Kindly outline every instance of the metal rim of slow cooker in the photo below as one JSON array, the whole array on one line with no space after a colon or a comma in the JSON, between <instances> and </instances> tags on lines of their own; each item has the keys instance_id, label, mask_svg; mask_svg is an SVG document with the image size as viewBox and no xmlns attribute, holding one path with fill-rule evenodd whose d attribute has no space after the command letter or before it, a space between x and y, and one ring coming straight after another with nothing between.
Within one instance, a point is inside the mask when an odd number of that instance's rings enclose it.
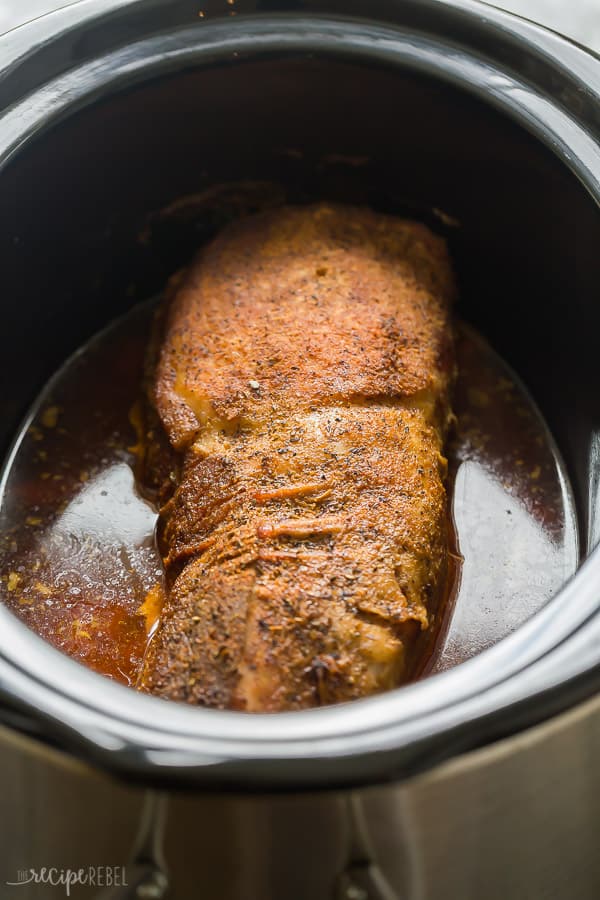
<instances>
[{"instance_id":1,"label":"metal rim of slow cooker","mask_svg":"<svg viewBox=\"0 0 600 900\"><path fill-rule=\"evenodd\" d=\"M600 551L594 551L558 595L516 633L462 666L396 692L330 708L269 716L189 708L142 695L102 678L54 650L0 606L0 720L10 727L33 734L105 768L143 780L200 784L205 788L284 789L340 785L406 777L447 758L548 718L592 694L600 684L600 625L598 579ZM184 27L142 39L71 68L19 99L0 118L0 167L33 137L100 94L185 66L225 62L241 65L249 56L318 53L418 69L450 81L496 105L552 148L598 202L600 195L600 153L599 136L600 60L553 34L494 10L485 11L473 0L420 0L422 8L457 16L489 37L491 28L512 50L529 56L527 79L485 54L434 32L405 30L392 24L328 16L256 15L207 23L202 29ZM532 79L532 58L565 81L578 104L577 114L564 107L566 92L556 100ZM112 2L84 4L92 28L93 13L113 7Z\"/></svg>"}]
</instances>

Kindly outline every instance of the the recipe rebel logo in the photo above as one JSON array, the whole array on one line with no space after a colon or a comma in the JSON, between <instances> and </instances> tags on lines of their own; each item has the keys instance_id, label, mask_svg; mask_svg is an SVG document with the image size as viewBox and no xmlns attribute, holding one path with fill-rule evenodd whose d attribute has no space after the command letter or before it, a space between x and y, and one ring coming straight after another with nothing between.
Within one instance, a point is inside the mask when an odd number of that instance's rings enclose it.
<instances>
[{"instance_id":1,"label":"the recipe rebel logo","mask_svg":"<svg viewBox=\"0 0 600 900\"><path fill-rule=\"evenodd\" d=\"M125 866L96 865L74 869L53 867L31 868L19 869L16 874L16 880L6 881L6 885L14 888L30 884L43 885L55 887L62 886L67 897L71 896L72 887L81 886L99 888L124 887L128 886Z\"/></svg>"}]
</instances>

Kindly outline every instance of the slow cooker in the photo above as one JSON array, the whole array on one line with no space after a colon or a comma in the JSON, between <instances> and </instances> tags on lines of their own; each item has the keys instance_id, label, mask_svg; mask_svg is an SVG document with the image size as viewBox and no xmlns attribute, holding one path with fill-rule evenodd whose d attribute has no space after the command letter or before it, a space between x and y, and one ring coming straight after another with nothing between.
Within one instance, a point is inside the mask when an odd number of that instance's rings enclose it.
<instances>
[{"instance_id":1,"label":"slow cooker","mask_svg":"<svg viewBox=\"0 0 600 900\"><path fill-rule=\"evenodd\" d=\"M66 355L136 300L154 294L199 241L192 219L165 225L160 213L175 200L236 179L273 180L314 195L414 210L441 209L459 224L450 237L461 286L460 314L484 334L521 375L551 426L574 486L583 557L575 576L529 621L491 649L452 669L383 696L320 710L266 716L189 708L135 693L87 670L46 644L0 605L1 835L0 895L26 898L65 896L65 885L37 882L30 871L110 865L124 869L111 883L72 886L73 896L315 900L595 898L600 890L600 861L596 846L600 807L600 557L595 547L599 537L600 403L596 372L600 311L600 59L553 33L471 0L84 0L18 28L0 38L0 246L3 324L1 441L5 452L28 404Z\"/></svg>"}]
</instances>

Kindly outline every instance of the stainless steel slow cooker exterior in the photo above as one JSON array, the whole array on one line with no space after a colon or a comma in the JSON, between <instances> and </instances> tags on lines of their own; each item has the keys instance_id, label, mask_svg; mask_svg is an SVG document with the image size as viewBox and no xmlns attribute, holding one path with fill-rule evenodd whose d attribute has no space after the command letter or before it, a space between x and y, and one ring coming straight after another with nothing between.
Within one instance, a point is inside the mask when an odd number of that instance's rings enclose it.
<instances>
[{"instance_id":1,"label":"stainless steel slow cooker exterior","mask_svg":"<svg viewBox=\"0 0 600 900\"><path fill-rule=\"evenodd\" d=\"M595 758L600 745L600 714L595 696L600 678L600 559L596 550L599 405L594 385L598 260L600 173L600 60L544 29L466 0L204 2L86 0L0 37L0 250L6 342L0 369L5 444L36 389L64 354L114 313L132 292L149 293L197 239L191 227L169 233L150 227L152 258L136 239L152 210L230 171L238 177L275 165L279 178L303 182L306 195L331 188L369 200L399 193L392 172L412 167L401 201L418 210L440 196L438 205L474 226L456 252L471 316L520 369L535 357L526 377L550 421L574 479L587 558L569 584L518 632L466 664L398 692L330 709L268 717L192 709L141 696L92 674L46 645L0 606L0 699L3 805L0 885L8 896L62 896L64 887L18 882L18 870L102 864L126 865L129 885L103 889L115 896L154 896L235 898L593 898L600 889L595 833L600 816ZM357 185L357 174L323 172L324 151L351 148L375 157L370 181ZM286 160L305 138L306 169L289 171ZM550 192L556 220L537 205ZM213 116L201 133L195 119Z\"/></svg>"}]
</instances>

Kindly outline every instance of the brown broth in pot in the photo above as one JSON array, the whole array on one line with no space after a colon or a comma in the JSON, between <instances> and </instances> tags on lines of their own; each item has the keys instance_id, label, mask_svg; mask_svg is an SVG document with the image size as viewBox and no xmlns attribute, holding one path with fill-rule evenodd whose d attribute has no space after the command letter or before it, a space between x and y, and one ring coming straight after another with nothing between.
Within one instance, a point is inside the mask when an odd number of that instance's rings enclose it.
<instances>
[{"instance_id":1,"label":"brown broth in pot","mask_svg":"<svg viewBox=\"0 0 600 900\"><path fill-rule=\"evenodd\" d=\"M0 592L3 601L33 630L64 652L97 671L126 684L134 685L144 652L160 611L163 571L154 536L156 510L138 493L133 473L136 437L135 412L154 302L137 307L93 339L63 366L39 399L6 467L0 506ZM449 447L450 471L448 485L451 504L454 552L448 599L436 629L428 637L421 674L445 669L470 657L506 636L539 609L575 570L579 558L573 500L556 447L535 406L506 365L470 327L460 325L457 334L458 379L453 403L458 422Z\"/></svg>"}]
</instances>

